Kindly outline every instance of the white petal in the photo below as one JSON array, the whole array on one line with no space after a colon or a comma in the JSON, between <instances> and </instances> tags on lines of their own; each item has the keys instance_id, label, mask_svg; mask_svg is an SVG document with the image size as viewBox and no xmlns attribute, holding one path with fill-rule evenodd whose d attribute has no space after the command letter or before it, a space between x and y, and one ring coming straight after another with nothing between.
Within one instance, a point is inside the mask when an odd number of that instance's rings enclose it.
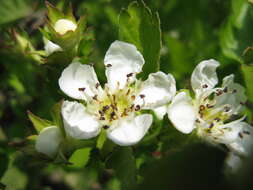
<instances>
[{"instance_id":1,"label":"white petal","mask_svg":"<svg viewBox=\"0 0 253 190\"><path fill-rule=\"evenodd\" d=\"M96 95L101 93L101 88L100 86L98 87L99 82L98 81L96 74L93 67L89 65L83 65L78 62L73 62L75 63L71 63L68 67L64 69L59 80L59 85L62 91L69 96L76 99L82 99L86 100Z\"/></svg>"},{"instance_id":2,"label":"white petal","mask_svg":"<svg viewBox=\"0 0 253 190\"><path fill-rule=\"evenodd\" d=\"M97 119L93 116L86 112L85 107L81 104L76 102L64 101L61 112L63 117L64 125L67 134L72 137L76 139L88 139L94 137L98 135L100 131L100 124Z\"/></svg>"},{"instance_id":3,"label":"white petal","mask_svg":"<svg viewBox=\"0 0 253 190\"><path fill-rule=\"evenodd\" d=\"M157 108L156 108L153 110L158 119L162 120L164 116L167 112L167 106L161 106Z\"/></svg>"},{"instance_id":4,"label":"white petal","mask_svg":"<svg viewBox=\"0 0 253 190\"><path fill-rule=\"evenodd\" d=\"M242 105L246 102L247 98L245 94L245 88L239 84L238 83L234 83L234 75L232 74L228 76L227 76L223 79L222 90L226 88L227 92L215 97L216 103L217 101L216 106L220 106L222 105L229 104L231 109L231 114L241 114L239 113L243 111L244 105Z\"/></svg>"},{"instance_id":5,"label":"white petal","mask_svg":"<svg viewBox=\"0 0 253 190\"><path fill-rule=\"evenodd\" d=\"M177 129L183 133L187 134L191 132L195 127L196 116L196 112L194 107L192 103L192 99L184 92L180 92L180 93L176 95L172 102L169 106L168 111L168 116L171 121L175 127Z\"/></svg>"},{"instance_id":6,"label":"white petal","mask_svg":"<svg viewBox=\"0 0 253 190\"><path fill-rule=\"evenodd\" d=\"M36 151L48 155L49 157L53 157L57 154L60 143L62 139L61 133L58 127L54 126L49 126L51 127L47 127L42 130L36 140L35 147Z\"/></svg>"},{"instance_id":7,"label":"white petal","mask_svg":"<svg viewBox=\"0 0 253 190\"><path fill-rule=\"evenodd\" d=\"M123 146L128 146L133 145L137 143L141 140L148 130L152 123L152 115L148 114L144 114L137 116L134 118L131 117L121 121L119 121L118 126L114 126L113 130L108 130L107 133L108 138L110 139L117 144Z\"/></svg>"},{"instance_id":8,"label":"white petal","mask_svg":"<svg viewBox=\"0 0 253 190\"><path fill-rule=\"evenodd\" d=\"M253 151L253 127L247 123L245 122L240 122L241 129L240 131L240 135L239 132L236 141L230 144L229 147L234 151L238 153L243 155L247 155Z\"/></svg>"},{"instance_id":9,"label":"white petal","mask_svg":"<svg viewBox=\"0 0 253 190\"><path fill-rule=\"evenodd\" d=\"M58 45L54 43L53 42L46 39L44 40L45 42L45 46L44 47L45 51L48 56L53 53L55 52L62 51L62 48Z\"/></svg>"},{"instance_id":10,"label":"white petal","mask_svg":"<svg viewBox=\"0 0 253 190\"><path fill-rule=\"evenodd\" d=\"M169 74L167 76L165 73L161 72L156 72L158 73L153 73L149 75L148 79L144 82L142 86L138 96L136 97L135 104L141 105L142 106L143 104L143 109L147 109L159 107L165 104L169 103L174 96L176 92L176 87L175 80L173 76ZM144 95L145 97L143 98L142 99L140 95Z\"/></svg>"},{"instance_id":11,"label":"white petal","mask_svg":"<svg viewBox=\"0 0 253 190\"><path fill-rule=\"evenodd\" d=\"M201 94L202 92L206 90L211 89L218 83L218 77L217 79L216 69L219 65L219 62L216 61L212 59L208 60L206 60L199 63L194 70L191 77L191 84L193 89L197 95L197 96Z\"/></svg>"},{"instance_id":12,"label":"white petal","mask_svg":"<svg viewBox=\"0 0 253 190\"><path fill-rule=\"evenodd\" d=\"M223 125L218 127L215 131L215 129L212 130L213 134L212 132L213 137L217 137L215 139L216 142L223 143L228 145L228 144L233 142L237 139L239 138L239 133L242 129L243 126L242 125L243 122L240 121L244 119L244 117L242 118L229 123Z\"/></svg>"},{"instance_id":13,"label":"white petal","mask_svg":"<svg viewBox=\"0 0 253 190\"><path fill-rule=\"evenodd\" d=\"M144 64L144 59L140 52L138 51L134 45L127 43L119 41L114 41L111 45L106 53L104 61L104 63L106 67L106 74L108 82L109 87L112 91L117 88L117 87L121 89L125 87L127 80L130 82L134 81L136 73L137 73L141 72L143 64ZM133 75L128 77L127 76L127 75Z\"/></svg>"},{"instance_id":14,"label":"white petal","mask_svg":"<svg viewBox=\"0 0 253 190\"><path fill-rule=\"evenodd\" d=\"M63 35L68 31L75 31L77 27L77 25L70 20L66 19L60 19L55 23L54 27L55 31L60 34Z\"/></svg>"}]
</instances>

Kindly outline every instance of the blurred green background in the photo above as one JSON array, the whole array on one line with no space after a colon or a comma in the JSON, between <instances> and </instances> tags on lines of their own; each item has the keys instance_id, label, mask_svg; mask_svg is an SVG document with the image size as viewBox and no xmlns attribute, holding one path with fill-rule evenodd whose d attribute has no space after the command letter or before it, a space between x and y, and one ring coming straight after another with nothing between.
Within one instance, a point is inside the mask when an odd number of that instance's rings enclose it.
<instances>
[{"instance_id":1,"label":"blurred green background","mask_svg":"<svg viewBox=\"0 0 253 190\"><path fill-rule=\"evenodd\" d=\"M248 170L230 178L238 180L229 180L224 177L222 171L225 154L218 149L204 145L193 145L179 150L186 138L170 126L168 120L164 120L162 132L152 144L142 144L132 149L120 148L113 153L109 160L96 159L97 150L82 150L78 153L80 158L73 167L51 165L35 162L32 157L23 154L12 147L13 142L19 144L26 137L35 133L34 129L27 116L27 109L44 118L50 119L49 111L54 104L64 97L58 87L57 80L63 68L50 65L40 65L20 47L14 37L14 29L19 33L28 38L36 49L43 49L42 36L38 29L45 24L46 10L44 0L0 0L0 125L0 189L21 190L25 189L34 190L77 190L90 189L95 190L106 189L111 190L130 189L127 182L133 180L137 167L138 171L137 178L141 186L135 188L144 189L200 189L240 189L247 188L252 178L252 165L247 166ZM167 73L172 73L176 79L178 88L190 88L189 78L194 68L201 60L213 58L221 62L221 66L218 70L220 80L229 73L234 73L237 81L247 86L249 101L247 105L248 122L252 123L253 111L253 72L252 59L243 57L243 51L248 47L253 45L253 9L252 5L245 0L146 0L145 2L152 12L158 12L160 17L162 36L162 45L160 61L160 69ZM76 17L86 15L89 34L93 39L91 43L92 50L87 59L94 64L100 81L105 82L103 58L111 42L118 39L119 15L122 8L127 8L131 0L80 0L58 1L48 1L60 7L64 7L71 3ZM115 170L115 165L110 168L110 162L119 163ZM123 173L117 173L118 168ZM133 168L132 163L136 164Z\"/></svg>"}]
</instances>

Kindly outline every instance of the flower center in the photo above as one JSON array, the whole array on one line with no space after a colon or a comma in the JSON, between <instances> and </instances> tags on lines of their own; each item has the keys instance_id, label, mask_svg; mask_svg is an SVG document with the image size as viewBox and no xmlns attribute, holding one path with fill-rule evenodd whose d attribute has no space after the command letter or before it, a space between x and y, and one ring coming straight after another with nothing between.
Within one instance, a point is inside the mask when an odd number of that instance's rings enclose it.
<instances>
[{"instance_id":1,"label":"flower center","mask_svg":"<svg viewBox=\"0 0 253 190\"><path fill-rule=\"evenodd\" d=\"M110 127L114 121L119 120L119 119L130 115L131 113L139 111L141 109L141 105L136 104L135 106L134 101L136 97L135 88L130 86L126 87L123 89L118 89L113 93L110 92L107 86L105 86L103 93L99 96L100 95L95 95L89 103L88 101L87 108L88 110L97 116L98 120L103 124L103 128L106 129L110 128ZM139 95L144 99L143 95Z\"/></svg>"},{"instance_id":2,"label":"flower center","mask_svg":"<svg viewBox=\"0 0 253 190\"><path fill-rule=\"evenodd\" d=\"M196 122L201 124L200 130L203 130L209 133L211 133L213 129L215 129L219 126L238 117L239 116L235 114L235 109L232 105L228 103L227 99L232 95L232 96L236 96L237 91L234 89L230 90L226 87L222 89L217 89L213 92L204 97L200 100L200 104L198 104L198 118ZM204 85L203 88L207 88L207 85ZM243 105L243 102L239 104Z\"/></svg>"}]
</instances>

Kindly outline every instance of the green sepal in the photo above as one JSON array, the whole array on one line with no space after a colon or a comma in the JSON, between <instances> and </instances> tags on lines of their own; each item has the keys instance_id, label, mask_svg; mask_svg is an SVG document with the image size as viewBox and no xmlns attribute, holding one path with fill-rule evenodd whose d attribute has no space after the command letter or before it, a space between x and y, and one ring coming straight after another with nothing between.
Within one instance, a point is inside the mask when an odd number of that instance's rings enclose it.
<instances>
[{"instance_id":1,"label":"green sepal","mask_svg":"<svg viewBox=\"0 0 253 190\"><path fill-rule=\"evenodd\" d=\"M63 123L63 119L61 113L61 108L63 101L62 99L61 101L57 103L52 107L51 111L51 115L53 119L54 124L58 127L60 128L61 132L63 137L67 136L66 135Z\"/></svg>"},{"instance_id":2,"label":"green sepal","mask_svg":"<svg viewBox=\"0 0 253 190\"><path fill-rule=\"evenodd\" d=\"M65 17L63 13L57 8L47 1L45 2L48 12L48 17L50 21L54 24L56 22L58 21L56 20L63 19Z\"/></svg>"},{"instance_id":3,"label":"green sepal","mask_svg":"<svg viewBox=\"0 0 253 190\"><path fill-rule=\"evenodd\" d=\"M22 52L23 55L29 58L30 58L40 64L41 64L45 63L43 61L44 51L37 51L34 47L24 31L23 30L22 35L14 30L13 29L12 33L18 49L18 51Z\"/></svg>"},{"instance_id":4,"label":"green sepal","mask_svg":"<svg viewBox=\"0 0 253 190\"><path fill-rule=\"evenodd\" d=\"M32 112L28 111L27 112L28 116L30 120L33 124L33 125L37 132L38 133L42 130L47 127L55 125L52 122L45 119L43 119L33 114Z\"/></svg>"}]
</instances>

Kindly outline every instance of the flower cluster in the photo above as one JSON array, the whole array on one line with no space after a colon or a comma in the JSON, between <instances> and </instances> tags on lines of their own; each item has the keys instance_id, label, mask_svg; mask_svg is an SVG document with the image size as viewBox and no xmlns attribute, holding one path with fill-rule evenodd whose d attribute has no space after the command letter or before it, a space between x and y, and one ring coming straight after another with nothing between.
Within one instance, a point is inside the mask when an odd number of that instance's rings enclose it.
<instances>
[{"instance_id":1,"label":"flower cluster","mask_svg":"<svg viewBox=\"0 0 253 190\"><path fill-rule=\"evenodd\" d=\"M104 61L105 73L107 81L104 85L100 83L92 65L82 63L73 57L79 57L78 50L84 35L85 22L83 18L76 22L71 10L64 14L47 2L48 14L48 23L42 30L45 44L44 51L46 57L53 60L57 58L65 63L69 64L62 72L58 82L61 91L68 96L70 100L63 100L59 106L58 113L58 122L52 122L45 121L31 114L29 116L34 125L38 125L38 134L35 141L35 149L51 158L71 152L67 146L72 141L78 142L106 134L108 139L121 146L129 146L137 144L148 132L154 120L162 120L166 114L173 125L177 130L185 134L194 134L208 143L216 145L225 145L230 152L231 158L227 163L231 163L239 159L238 155L247 156L253 144L253 127L245 122L244 108L247 99L244 87L234 81L234 75L229 75L224 78L221 87L216 87L218 80L216 70L220 63L212 59L203 61L197 65L191 76L191 83L192 91L185 89L176 91L176 83L173 76L160 71L149 74L147 79L143 80L137 75L141 72L145 62L142 55L133 44L120 41L116 41L111 44L105 55Z\"/></svg>"},{"instance_id":2,"label":"flower cluster","mask_svg":"<svg viewBox=\"0 0 253 190\"><path fill-rule=\"evenodd\" d=\"M74 61L68 67L64 69L59 79L59 85L61 90L67 95L74 100L70 101L64 100L61 107L61 114L63 119L64 129L68 137L75 139L89 139L98 136L102 130L106 131L107 137L115 143L122 146L129 146L138 143L148 131L152 124L153 119L153 115L142 110L149 110L153 111L162 117L166 112L170 120L176 129L183 133L187 134L194 132L199 137L212 144L224 144L234 153L242 155L247 155L249 151L249 147L253 144L252 133L253 135L253 128L244 121L243 109L246 101L245 90L240 84L234 82L234 75L224 77L221 87L215 87L219 81L215 70L220 64L213 59L200 62L193 72L191 78L191 85L194 92L193 96L186 90L182 90L176 91L176 84L173 76L162 72L151 73L146 81L138 79L137 74L141 72L144 64L144 58L134 45L120 41L115 41L111 45L106 53L104 60L105 72L107 79L107 83L102 86L99 82L95 72L93 66ZM50 126L41 131L36 142L36 150L49 156L53 157L56 153L59 147L60 142L63 138L59 129L55 126Z\"/></svg>"}]
</instances>

